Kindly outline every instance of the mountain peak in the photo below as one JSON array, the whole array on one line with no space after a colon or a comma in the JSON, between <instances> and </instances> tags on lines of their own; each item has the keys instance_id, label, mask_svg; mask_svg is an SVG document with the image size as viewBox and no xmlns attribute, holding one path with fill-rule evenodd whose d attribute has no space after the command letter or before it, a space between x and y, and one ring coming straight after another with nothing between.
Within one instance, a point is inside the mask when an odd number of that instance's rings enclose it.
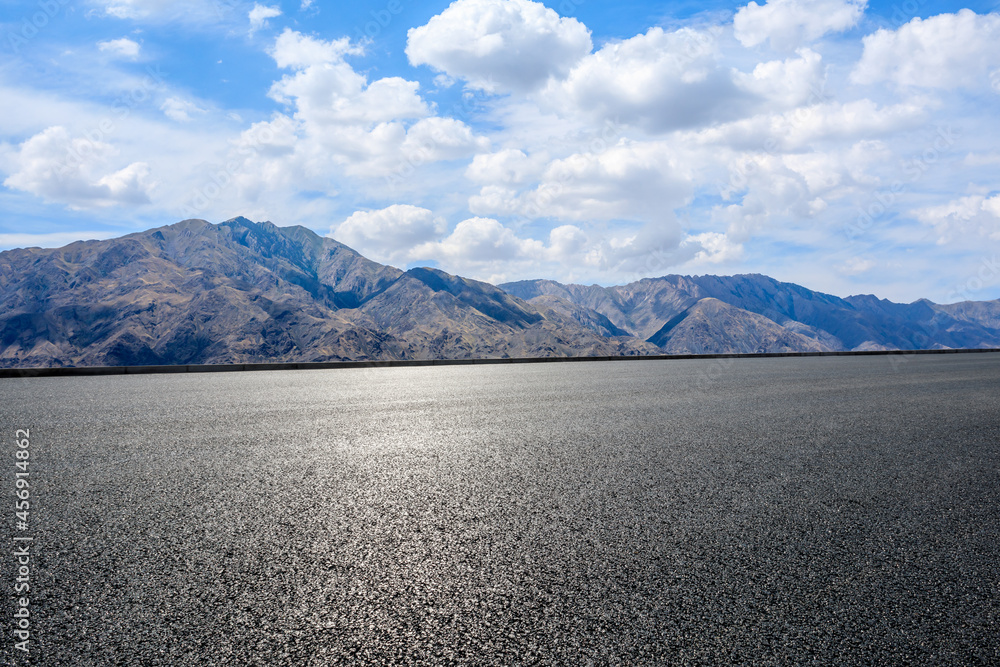
<instances>
[{"instance_id":1,"label":"mountain peak","mask_svg":"<svg viewBox=\"0 0 1000 667\"><path fill-rule=\"evenodd\" d=\"M492 285L424 267L406 272L373 262L332 239L322 237L303 227L280 227L239 216L218 224L192 219L118 238L59 249L17 250L0 253L0 366L100 366L387 359L609 355L650 353L656 349L636 339L612 340L569 318L549 320L535 308Z\"/></svg>"},{"instance_id":2,"label":"mountain peak","mask_svg":"<svg viewBox=\"0 0 1000 667\"><path fill-rule=\"evenodd\" d=\"M114 239L73 244L59 249L12 250L0 253L0 366L187 364L376 359L566 356L826 350L1000 347L1000 300L938 306L925 299L899 305L868 295L843 299L753 273L736 276L664 276L611 287L560 284L550 280L520 281L499 287L424 266L404 271L369 260L339 242L300 226L283 227L238 216L218 224L195 218Z\"/></svg>"},{"instance_id":3,"label":"mountain peak","mask_svg":"<svg viewBox=\"0 0 1000 667\"><path fill-rule=\"evenodd\" d=\"M237 216L224 221L220 225L238 224L248 226L261 226L278 227L269 221L257 222L243 216Z\"/></svg>"}]
</instances>

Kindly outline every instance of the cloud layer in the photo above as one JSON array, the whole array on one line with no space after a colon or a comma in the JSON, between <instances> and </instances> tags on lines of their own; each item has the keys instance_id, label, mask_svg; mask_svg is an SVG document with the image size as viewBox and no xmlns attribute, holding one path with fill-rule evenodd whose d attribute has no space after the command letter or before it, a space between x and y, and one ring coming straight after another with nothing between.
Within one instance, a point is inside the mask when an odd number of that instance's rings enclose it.
<instances>
[{"instance_id":1,"label":"cloud layer","mask_svg":"<svg viewBox=\"0 0 1000 667\"><path fill-rule=\"evenodd\" d=\"M424 262L488 281L536 277L614 283L672 272L763 272L840 293L880 290L880 295L948 293L948 285L916 268L929 257L956 273L998 237L1000 150L994 128L1000 92L1000 14L925 8L920 17L874 15L864 0L774 0L735 7L733 13L655 21L612 32L596 19L585 21L533 0L456 0L417 25L398 2L315 28L327 9L320 5L93 0L88 15L102 30L78 42L22 55L0 79L6 114L0 141L0 175L10 210L37 210L53 218L95 212L122 225L194 216L217 220L240 214L321 229L375 259L403 266ZM199 75L157 60L175 48L166 37L181 29L207 47L225 39L249 64L229 69L229 55L203 61ZM56 62L64 73L45 89L31 74ZM621 8L594 4L579 16L610 16ZM23 238L19 230L0 230L0 238Z\"/></svg>"},{"instance_id":2,"label":"cloud layer","mask_svg":"<svg viewBox=\"0 0 1000 667\"><path fill-rule=\"evenodd\" d=\"M577 20L560 16L553 10L530 0L457 0L426 24L408 31L406 53L412 65L428 65L451 76L466 80L469 86L493 92L526 92L541 86L550 77L563 75L581 58L591 52L592 44L589 30Z\"/></svg>"}]
</instances>

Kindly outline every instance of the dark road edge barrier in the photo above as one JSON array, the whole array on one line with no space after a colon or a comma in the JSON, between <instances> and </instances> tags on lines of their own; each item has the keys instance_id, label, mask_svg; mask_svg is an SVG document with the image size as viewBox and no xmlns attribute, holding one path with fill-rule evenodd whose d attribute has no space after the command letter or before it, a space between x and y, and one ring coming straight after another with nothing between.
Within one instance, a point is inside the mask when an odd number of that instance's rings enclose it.
<instances>
[{"instance_id":1,"label":"dark road edge barrier","mask_svg":"<svg viewBox=\"0 0 1000 667\"><path fill-rule=\"evenodd\" d=\"M566 357L508 358L350 361L270 363L120 366L32 368L14 368L0 369L0 378L119 375L173 373L333 369L497 364L653 360L723 359L734 358L811 357L846 356L905 356L914 355L1000 352L1000 348L975 349L803 352L740 354L704 354Z\"/></svg>"}]
</instances>

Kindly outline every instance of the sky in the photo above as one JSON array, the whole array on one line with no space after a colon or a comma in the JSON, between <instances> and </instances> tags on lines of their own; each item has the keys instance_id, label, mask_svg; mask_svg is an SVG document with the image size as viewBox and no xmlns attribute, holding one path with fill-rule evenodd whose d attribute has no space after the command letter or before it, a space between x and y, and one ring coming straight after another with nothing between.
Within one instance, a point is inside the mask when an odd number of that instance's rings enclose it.
<instances>
[{"instance_id":1,"label":"sky","mask_svg":"<svg viewBox=\"0 0 1000 667\"><path fill-rule=\"evenodd\" d=\"M608 286L668 274L762 274L840 296L869 293L903 303L925 298L941 303L1000 297L1000 1L959 4L929 0L769 0L765 2L457 0L453 3L403 0L356 3L213 0L0 0L0 247L57 247L75 240L109 238L194 217L218 222L240 215L285 226L302 225L352 247L371 259L403 268L426 265L493 283L535 278Z\"/></svg>"}]
</instances>

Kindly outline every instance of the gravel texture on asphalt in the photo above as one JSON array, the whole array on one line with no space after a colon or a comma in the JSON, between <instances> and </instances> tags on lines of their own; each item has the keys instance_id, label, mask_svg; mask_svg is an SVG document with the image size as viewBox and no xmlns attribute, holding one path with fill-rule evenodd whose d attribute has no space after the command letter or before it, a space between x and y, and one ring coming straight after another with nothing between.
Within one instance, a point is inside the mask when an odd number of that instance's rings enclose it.
<instances>
[{"instance_id":1,"label":"gravel texture on asphalt","mask_svg":"<svg viewBox=\"0 0 1000 667\"><path fill-rule=\"evenodd\" d=\"M28 662L12 648L14 558L7 554L1 564L5 663L47 665L616 664L999 664L1000 645L1000 353L940 356L703 360L22 379L0 379L2 491L9 516L0 517L4 545L13 543L14 429L31 428L32 651Z\"/></svg>"}]
</instances>

